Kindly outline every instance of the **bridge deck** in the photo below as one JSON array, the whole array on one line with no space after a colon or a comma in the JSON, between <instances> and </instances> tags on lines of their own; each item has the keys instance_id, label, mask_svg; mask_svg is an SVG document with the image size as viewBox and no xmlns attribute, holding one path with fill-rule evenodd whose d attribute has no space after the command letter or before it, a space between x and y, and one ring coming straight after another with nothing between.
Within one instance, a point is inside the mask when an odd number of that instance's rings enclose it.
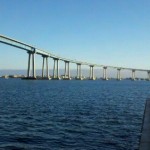
<instances>
[{"instance_id":1,"label":"bridge deck","mask_svg":"<svg viewBox=\"0 0 150 150\"><path fill-rule=\"evenodd\" d=\"M150 150L150 100L147 100L146 103L144 115L142 129L142 133L141 137L139 150Z\"/></svg>"}]
</instances>

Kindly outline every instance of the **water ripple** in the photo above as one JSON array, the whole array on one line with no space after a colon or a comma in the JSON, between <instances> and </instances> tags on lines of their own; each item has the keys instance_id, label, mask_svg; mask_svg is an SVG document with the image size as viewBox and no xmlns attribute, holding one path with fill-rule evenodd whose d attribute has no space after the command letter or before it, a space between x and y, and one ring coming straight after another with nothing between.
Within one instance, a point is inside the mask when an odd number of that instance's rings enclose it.
<instances>
[{"instance_id":1,"label":"water ripple","mask_svg":"<svg viewBox=\"0 0 150 150\"><path fill-rule=\"evenodd\" d=\"M144 108L146 98L150 96L149 90L150 86L149 82L143 82L145 81L138 82L124 81L120 82L112 81L107 82L101 81L58 81L34 81L10 80L6 80L0 79L0 134L0 149L13 150L30 150L65 150L109 150L134 150L138 149L138 145Z\"/></svg>"}]
</instances>

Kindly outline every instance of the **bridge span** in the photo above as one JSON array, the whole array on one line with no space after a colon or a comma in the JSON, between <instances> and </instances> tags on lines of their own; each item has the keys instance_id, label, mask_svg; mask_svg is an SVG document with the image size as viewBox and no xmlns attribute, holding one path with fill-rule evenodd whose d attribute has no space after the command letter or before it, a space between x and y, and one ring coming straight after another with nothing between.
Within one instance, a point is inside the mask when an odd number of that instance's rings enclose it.
<instances>
[{"instance_id":1,"label":"bridge span","mask_svg":"<svg viewBox=\"0 0 150 150\"><path fill-rule=\"evenodd\" d=\"M71 79L70 70L70 63L73 63L77 65L77 75L75 79L80 80L84 79L82 75L82 71L81 66L86 65L87 67L88 65L90 69L89 78L90 80L94 80L96 79L94 75L94 67L99 67L103 69L103 80L108 80L107 72L108 68L115 69L117 70L117 80L121 80L121 70L130 70L132 74L131 78L132 80L136 80L136 77L135 72L138 71L142 71L147 72L148 77L147 78L150 82L150 70L143 69L129 68L113 66L108 66L100 64L94 64L92 63L79 61L65 58L58 56L55 55L49 52L38 48L28 44L22 42L5 36L4 35L0 35L0 43L1 43L18 48L27 52L28 54L28 62L27 77L24 79L37 79L36 73L35 62L35 54L40 55L41 55L43 60L42 69L42 76L40 76L44 79L50 79L48 62L48 58L49 58L53 59L54 63L53 70L53 74L52 79L57 80L61 79L60 78L59 71L59 61L63 61L65 65L64 73L64 77L62 79L66 80L70 80ZM44 74L44 70L46 69L46 75Z\"/></svg>"}]
</instances>

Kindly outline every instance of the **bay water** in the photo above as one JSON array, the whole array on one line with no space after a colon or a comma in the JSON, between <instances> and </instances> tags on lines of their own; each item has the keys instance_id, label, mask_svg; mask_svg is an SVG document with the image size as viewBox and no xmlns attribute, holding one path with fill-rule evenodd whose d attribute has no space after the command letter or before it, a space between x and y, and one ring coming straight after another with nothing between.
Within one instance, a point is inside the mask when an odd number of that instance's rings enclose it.
<instances>
[{"instance_id":1,"label":"bay water","mask_svg":"<svg viewBox=\"0 0 150 150\"><path fill-rule=\"evenodd\" d=\"M146 81L133 81L127 80L117 81L113 80L107 81L98 80L94 81L87 80L81 81L72 80L70 81L40 80L28 81L30 80L12 79L1 79L0 80L0 149L9 150L85 150L134 150L138 149L139 141L141 133L142 120L143 116L146 99L150 98L150 82Z\"/></svg>"}]
</instances>

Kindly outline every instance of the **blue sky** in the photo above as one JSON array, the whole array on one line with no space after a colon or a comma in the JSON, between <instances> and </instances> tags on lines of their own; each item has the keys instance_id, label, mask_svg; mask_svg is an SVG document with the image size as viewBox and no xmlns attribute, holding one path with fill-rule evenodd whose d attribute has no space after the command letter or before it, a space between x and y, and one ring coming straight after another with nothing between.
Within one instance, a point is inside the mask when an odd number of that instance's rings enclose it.
<instances>
[{"instance_id":1,"label":"blue sky","mask_svg":"<svg viewBox=\"0 0 150 150\"><path fill-rule=\"evenodd\" d=\"M53 53L67 58L80 60L95 63L109 65L128 67L150 69L150 0L23 0L25 1L17 0L8 1L4 0L0 0L0 34L10 37L46 50ZM0 44L0 53L1 51L0 66L1 69L27 69L27 52L1 44ZM36 64L37 68L40 68L42 59L39 55L36 58Z\"/></svg>"}]
</instances>

